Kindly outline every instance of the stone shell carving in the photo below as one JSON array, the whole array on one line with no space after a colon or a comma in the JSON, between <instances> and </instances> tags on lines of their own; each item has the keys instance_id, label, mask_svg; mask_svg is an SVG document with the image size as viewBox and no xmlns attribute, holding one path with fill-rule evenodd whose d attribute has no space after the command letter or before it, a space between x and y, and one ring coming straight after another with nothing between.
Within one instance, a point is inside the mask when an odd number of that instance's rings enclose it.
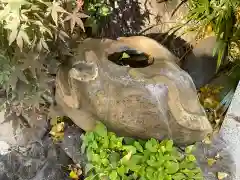
<instances>
[{"instance_id":1,"label":"stone shell carving","mask_svg":"<svg viewBox=\"0 0 240 180\"><path fill-rule=\"evenodd\" d=\"M117 41L111 40L87 39L83 43L79 44L74 57L68 65L60 66L57 74L56 83L56 102L61 107L63 112L73 120L76 125L85 130L90 130L94 128L96 120L102 121L107 127L121 135L135 137L145 139L152 137L159 139L167 138L171 138L178 144L189 144L203 139L212 129L204 110L199 102L196 89L190 76L177 65L178 59L165 48L154 40L141 36L119 38ZM119 50L120 52L123 47L129 47L143 52L154 58L154 63L144 68L133 68L124 66L120 66L108 60L108 55Z\"/></svg>"}]
</instances>

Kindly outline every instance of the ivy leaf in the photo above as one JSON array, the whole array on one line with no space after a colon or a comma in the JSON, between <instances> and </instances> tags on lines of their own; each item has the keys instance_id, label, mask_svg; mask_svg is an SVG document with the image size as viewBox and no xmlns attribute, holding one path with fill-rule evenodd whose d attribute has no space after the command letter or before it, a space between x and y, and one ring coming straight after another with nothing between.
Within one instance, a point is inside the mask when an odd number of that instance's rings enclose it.
<instances>
[{"instance_id":1,"label":"ivy leaf","mask_svg":"<svg viewBox=\"0 0 240 180\"><path fill-rule=\"evenodd\" d=\"M71 33L73 33L74 28L76 24L80 27L81 27L81 29L85 32L84 24L83 23L81 19L81 18L85 18L89 17L89 16L83 13L79 13L76 8L71 15L70 13L67 17L66 17L64 21L68 21L70 20Z\"/></svg>"},{"instance_id":2,"label":"ivy leaf","mask_svg":"<svg viewBox=\"0 0 240 180\"><path fill-rule=\"evenodd\" d=\"M47 8L47 12L52 14L51 15L51 16L56 26L58 26L58 13L67 13L67 11L66 11L61 7L59 2L57 2L53 1L51 6Z\"/></svg>"}]
</instances>

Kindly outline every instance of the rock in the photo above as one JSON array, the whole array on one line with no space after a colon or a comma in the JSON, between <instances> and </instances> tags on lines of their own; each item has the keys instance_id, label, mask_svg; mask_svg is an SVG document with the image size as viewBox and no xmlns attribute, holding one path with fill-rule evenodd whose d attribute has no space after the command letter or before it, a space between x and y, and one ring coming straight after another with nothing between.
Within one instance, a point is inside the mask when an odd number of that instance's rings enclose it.
<instances>
[{"instance_id":1,"label":"rock","mask_svg":"<svg viewBox=\"0 0 240 180\"><path fill-rule=\"evenodd\" d=\"M10 145L4 141L0 141L0 155L4 155L8 153L10 148Z\"/></svg>"},{"instance_id":2,"label":"rock","mask_svg":"<svg viewBox=\"0 0 240 180\"><path fill-rule=\"evenodd\" d=\"M23 146L27 145L29 143L40 141L47 131L48 127L47 120L47 114L44 112L39 111L31 109L27 107L21 107L21 109L20 110L16 108L7 109L7 110L1 112L0 125L0 140L2 140L12 145L16 145Z\"/></svg>"},{"instance_id":3,"label":"rock","mask_svg":"<svg viewBox=\"0 0 240 180\"><path fill-rule=\"evenodd\" d=\"M234 95L233 99L226 116L222 126L220 130L220 135L224 141L225 141L228 148L228 153L230 154L234 161L232 164L233 165L231 173L233 177L233 179L240 179L240 171L239 173L240 165L240 114L239 110L240 106L240 83L239 83Z\"/></svg>"},{"instance_id":4,"label":"rock","mask_svg":"<svg viewBox=\"0 0 240 180\"><path fill-rule=\"evenodd\" d=\"M70 62L78 61L73 68L72 64L61 66L57 74L56 83L56 101L66 115L71 118L76 125L85 130L92 130L95 126L96 119L102 121L110 130L114 131L120 135L136 137L146 139L153 137L158 139L171 138L178 144L187 144L202 140L212 129L204 110L199 103L195 87L190 76L176 65L176 57L165 48L153 40L145 37L136 37L122 38L117 41L106 40L102 41L95 39L89 39L78 46L79 51L75 53L76 59L73 58ZM127 46L150 55L154 59L154 63L144 68L133 68L125 66L119 66L108 60L106 56L117 51L122 46ZM86 52L86 57L82 56ZM71 87L68 83L71 82Z\"/></svg>"},{"instance_id":5,"label":"rock","mask_svg":"<svg viewBox=\"0 0 240 180\"><path fill-rule=\"evenodd\" d=\"M64 139L59 145L66 154L72 159L75 164L81 164L82 167L85 167L86 163L86 158L81 152L81 147L82 143L81 136L83 132L78 128L76 127L68 127L68 128L64 130Z\"/></svg>"},{"instance_id":6,"label":"rock","mask_svg":"<svg viewBox=\"0 0 240 180\"><path fill-rule=\"evenodd\" d=\"M194 47L192 51L186 58L182 65L182 68L192 77L193 81L197 88L199 88L203 86L209 82L214 76L216 72L217 60L217 56L213 56L213 52L214 48L216 45L216 37L209 37L201 41Z\"/></svg>"},{"instance_id":7,"label":"rock","mask_svg":"<svg viewBox=\"0 0 240 180\"><path fill-rule=\"evenodd\" d=\"M197 149L195 153L199 164L204 173L206 179L217 180L217 172L223 172L229 175L228 176L227 179L236 180L240 180L240 171L239 173L240 165L240 119L240 114L239 110L240 106L240 82L235 93L231 104L226 115L223 123L219 133L214 138L213 136L212 144L208 145L202 143L198 143ZM207 158L214 158L218 154L219 157L214 165L211 168L207 163Z\"/></svg>"},{"instance_id":8,"label":"rock","mask_svg":"<svg viewBox=\"0 0 240 180\"><path fill-rule=\"evenodd\" d=\"M37 180L41 179L48 180L58 179L59 180L63 180L67 179L67 175L62 167L66 167L67 165L72 163L71 159L57 146L53 144L50 138L46 138L43 143L43 147L40 143L35 143L27 147L21 152L19 148L15 149L12 149L10 153L1 156L0 165L0 177L5 177L5 180L27 180L25 179L33 180Z\"/></svg>"},{"instance_id":9,"label":"rock","mask_svg":"<svg viewBox=\"0 0 240 180\"><path fill-rule=\"evenodd\" d=\"M17 143L16 139L14 138L15 136L12 130L12 123L14 123L10 121L3 123L5 120L5 111L1 111L0 114L0 140L5 142L11 145L16 145Z\"/></svg>"}]
</instances>

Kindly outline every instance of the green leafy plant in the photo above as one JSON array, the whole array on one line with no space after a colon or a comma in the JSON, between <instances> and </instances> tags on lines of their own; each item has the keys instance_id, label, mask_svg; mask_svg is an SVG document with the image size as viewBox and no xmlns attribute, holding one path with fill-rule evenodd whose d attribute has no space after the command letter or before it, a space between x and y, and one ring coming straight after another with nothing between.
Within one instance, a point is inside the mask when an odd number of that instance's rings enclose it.
<instances>
[{"instance_id":1,"label":"green leafy plant","mask_svg":"<svg viewBox=\"0 0 240 180\"><path fill-rule=\"evenodd\" d=\"M112 13L112 9L110 6L110 5L109 1L105 0L86 0L88 1L84 1L84 9L90 17L88 18L86 22L86 26L88 26L92 28L93 33L97 33L96 32L99 26L103 19L110 15Z\"/></svg>"},{"instance_id":2,"label":"green leafy plant","mask_svg":"<svg viewBox=\"0 0 240 180\"><path fill-rule=\"evenodd\" d=\"M217 37L217 45L214 52L215 55L218 51L218 55L217 70L218 70L220 66L223 62L223 58L224 54L228 55L232 52L236 53L236 49L239 49L240 29L240 0L230 0L232 1L224 0L188 0L189 4L189 11L187 17L188 22L191 22L195 24L193 29L202 32L206 32L212 31ZM238 46L236 47L236 43Z\"/></svg>"},{"instance_id":3,"label":"green leafy plant","mask_svg":"<svg viewBox=\"0 0 240 180\"><path fill-rule=\"evenodd\" d=\"M50 94L49 83L53 81L54 77L51 76L47 65L55 62L57 58L61 57L68 52L65 44L66 44L70 41L74 34L80 34L78 27L84 32L84 25L81 18L87 18L88 16L82 12L80 6L74 6L72 2L64 1L36 0L4 0L0 2L0 31L1 35L0 42L0 62L1 66L0 81L0 88L5 89L8 96L7 101L10 102L13 100L22 101L28 101L27 104L34 105L41 103L41 98L42 94L46 93Z\"/></svg>"},{"instance_id":4,"label":"green leafy plant","mask_svg":"<svg viewBox=\"0 0 240 180\"><path fill-rule=\"evenodd\" d=\"M108 132L106 127L102 123L98 122L95 131L87 132L83 137L82 153L86 152L87 158L90 163L86 165L85 172L86 180L93 179L91 180L104 179L116 180L125 179L138 179L145 180L149 179L154 180L173 180L196 179L203 179L201 171L196 165L196 159L192 152L194 146L190 146L185 149L185 153L180 153L174 145L172 140L164 140L160 142L152 138L147 141L139 140L135 140L131 138L118 137L112 132Z\"/></svg>"}]
</instances>

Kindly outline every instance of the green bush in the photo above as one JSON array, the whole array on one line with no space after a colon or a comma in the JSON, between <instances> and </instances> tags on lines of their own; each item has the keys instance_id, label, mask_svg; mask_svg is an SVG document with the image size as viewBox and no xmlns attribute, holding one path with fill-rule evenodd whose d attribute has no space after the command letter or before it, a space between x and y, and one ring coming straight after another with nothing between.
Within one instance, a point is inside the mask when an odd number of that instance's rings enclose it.
<instances>
[{"instance_id":1,"label":"green bush","mask_svg":"<svg viewBox=\"0 0 240 180\"><path fill-rule=\"evenodd\" d=\"M240 55L239 51L240 47L239 45L240 35L240 0L188 0L189 4L189 11L186 19L194 24L194 30L198 30L202 31L204 28L208 31L213 31L217 38L218 43L214 53L219 52L217 68L222 64L222 58L224 54L229 55L234 55L238 50L238 56ZM240 58L236 56L235 58Z\"/></svg>"},{"instance_id":2,"label":"green bush","mask_svg":"<svg viewBox=\"0 0 240 180\"><path fill-rule=\"evenodd\" d=\"M88 18L86 22L86 26L91 27L93 33L96 33L101 23L102 21L103 23L104 18L108 17L112 12L112 10L110 6L109 2L106 1L108 0L86 0L84 3L84 9L90 17Z\"/></svg>"},{"instance_id":3,"label":"green bush","mask_svg":"<svg viewBox=\"0 0 240 180\"><path fill-rule=\"evenodd\" d=\"M135 140L130 138L118 137L113 132L108 132L106 128L102 123L98 123L95 130L91 132L87 132L83 137L82 153L86 153L89 164L88 163L85 170L86 180L92 179L103 179L118 180L122 179L159 180L184 180L188 179L197 180L203 179L201 171L196 165L196 158L191 153L194 146L190 146L185 149L185 153L180 153L174 145L172 140L164 140L160 142L154 139L153 138L147 141L139 140Z\"/></svg>"}]
</instances>

